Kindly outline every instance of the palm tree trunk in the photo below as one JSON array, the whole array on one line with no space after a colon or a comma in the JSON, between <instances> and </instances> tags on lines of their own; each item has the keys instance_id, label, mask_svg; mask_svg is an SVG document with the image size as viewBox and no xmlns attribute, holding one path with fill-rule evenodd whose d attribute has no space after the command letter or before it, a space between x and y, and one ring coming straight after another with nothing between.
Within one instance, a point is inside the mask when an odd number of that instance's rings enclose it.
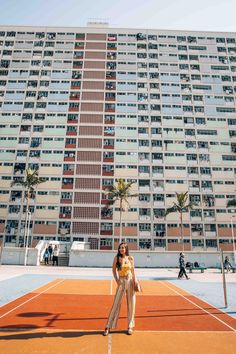
<instances>
[{"instance_id":1,"label":"palm tree trunk","mask_svg":"<svg viewBox=\"0 0 236 354\"><path fill-rule=\"evenodd\" d=\"M120 221L119 236L119 244L121 243L122 237L122 199L120 199Z\"/></svg>"},{"instance_id":2,"label":"palm tree trunk","mask_svg":"<svg viewBox=\"0 0 236 354\"><path fill-rule=\"evenodd\" d=\"M30 196L29 195L29 190L27 190L26 193L26 211L25 220L24 235L24 239L23 244L24 242L24 247L26 247L27 230L28 219L29 203Z\"/></svg>"},{"instance_id":3,"label":"palm tree trunk","mask_svg":"<svg viewBox=\"0 0 236 354\"><path fill-rule=\"evenodd\" d=\"M184 252L184 242L183 227L183 217L182 212L180 212L180 216L181 228L181 237L182 249Z\"/></svg>"},{"instance_id":4,"label":"palm tree trunk","mask_svg":"<svg viewBox=\"0 0 236 354\"><path fill-rule=\"evenodd\" d=\"M28 190L27 201L27 208L28 220L28 224L27 233L28 231L28 230L30 227L30 218L29 214L30 210L29 211L30 207L30 204L29 206L30 202L30 193ZM28 233L27 234L28 238L29 237ZM29 242L29 239L28 240Z\"/></svg>"},{"instance_id":5,"label":"palm tree trunk","mask_svg":"<svg viewBox=\"0 0 236 354\"><path fill-rule=\"evenodd\" d=\"M28 236L29 238L28 232L30 225L29 226L30 221L29 208L30 197L30 193L28 189L27 191L26 198L26 216L25 233L25 252L24 263L25 267L27 264L28 248Z\"/></svg>"}]
</instances>

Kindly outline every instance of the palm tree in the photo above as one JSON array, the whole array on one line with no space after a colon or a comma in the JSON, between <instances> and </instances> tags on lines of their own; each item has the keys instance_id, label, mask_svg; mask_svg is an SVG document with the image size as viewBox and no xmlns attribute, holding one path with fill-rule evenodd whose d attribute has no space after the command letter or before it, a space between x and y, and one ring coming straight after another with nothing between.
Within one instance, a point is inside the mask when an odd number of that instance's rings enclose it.
<instances>
[{"instance_id":1,"label":"palm tree","mask_svg":"<svg viewBox=\"0 0 236 354\"><path fill-rule=\"evenodd\" d=\"M107 188L106 193L107 191L109 201L108 206L104 208L110 209L109 208L111 204L112 205L117 201L119 201L120 217L119 239L119 243L121 242L122 236L122 216L123 208L129 206L128 198L132 198L138 196L138 194L133 194L131 193L131 189L132 185L136 182L132 181L126 183L124 179L120 178L119 180L118 178L117 184Z\"/></svg>"},{"instance_id":2,"label":"palm tree","mask_svg":"<svg viewBox=\"0 0 236 354\"><path fill-rule=\"evenodd\" d=\"M236 198L228 200L227 205L227 207L236 207Z\"/></svg>"},{"instance_id":3,"label":"palm tree","mask_svg":"<svg viewBox=\"0 0 236 354\"><path fill-rule=\"evenodd\" d=\"M22 186L25 191L26 197L26 216L25 220L24 241L24 246L26 247L25 256L25 266L26 264L27 253L28 243L28 229L30 221L30 216L31 214L29 210L30 199L31 197L34 193L37 186L45 181L44 179L39 177L38 175L38 171L36 170L31 170L29 167L25 172L25 179L23 180L12 181L11 186L18 185Z\"/></svg>"},{"instance_id":4,"label":"palm tree","mask_svg":"<svg viewBox=\"0 0 236 354\"><path fill-rule=\"evenodd\" d=\"M192 202L188 202L188 192L184 192L180 193L176 193L177 203L175 202L174 201L172 207L166 209L165 215L169 215L168 214L177 212L180 214L181 232L181 240L183 251L184 249L183 230L183 213L193 209L193 208L195 205L196 204Z\"/></svg>"}]
</instances>

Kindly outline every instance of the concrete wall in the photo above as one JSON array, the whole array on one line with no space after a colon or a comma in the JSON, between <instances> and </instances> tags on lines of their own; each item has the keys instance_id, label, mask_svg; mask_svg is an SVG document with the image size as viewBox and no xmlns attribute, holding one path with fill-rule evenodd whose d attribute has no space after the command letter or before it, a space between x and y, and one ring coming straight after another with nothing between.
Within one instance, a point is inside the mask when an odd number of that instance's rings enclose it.
<instances>
[{"instance_id":1,"label":"concrete wall","mask_svg":"<svg viewBox=\"0 0 236 354\"><path fill-rule=\"evenodd\" d=\"M26 248L12 247L4 247L2 253L2 264L9 265L24 265L25 249ZM39 261L38 250L35 248L29 248L28 251L27 261L27 265L31 265L36 266L34 265L39 265Z\"/></svg>"},{"instance_id":2,"label":"concrete wall","mask_svg":"<svg viewBox=\"0 0 236 354\"><path fill-rule=\"evenodd\" d=\"M69 266L92 267L111 267L116 252L114 251L83 250L72 250L70 253L70 257ZM139 252L132 251L132 255L134 256L135 260L135 266L141 268L153 268L178 267L179 252L167 252L137 251ZM206 267L216 267L220 262L220 252L185 252L185 261L204 263ZM228 255L233 264L233 252L224 252L224 256Z\"/></svg>"},{"instance_id":3,"label":"concrete wall","mask_svg":"<svg viewBox=\"0 0 236 354\"><path fill-rule=\"evenodd\" d=\"M77 247L71 249L70 253L69 266L88 267L111 267L117 251L104 251L96 250L78 249L76 244ZM135 259L135 266L139 268L155 268L178 267L179 252L168 252L142 251L137 252L133 251L131 253ZM185 261L204 263L206 267L216 267L216 265L220 263L220 252L185 252ZM4 247L2 254L2 264L11 265L23 265L24 263L25 248L8 247ZM40 249L34 248L29 248L28 250L27 265L39 265ZM224 252L224 256L228 255L232 263L234 263L233 258L233 252Z\"/></svg>"}]
</instances>

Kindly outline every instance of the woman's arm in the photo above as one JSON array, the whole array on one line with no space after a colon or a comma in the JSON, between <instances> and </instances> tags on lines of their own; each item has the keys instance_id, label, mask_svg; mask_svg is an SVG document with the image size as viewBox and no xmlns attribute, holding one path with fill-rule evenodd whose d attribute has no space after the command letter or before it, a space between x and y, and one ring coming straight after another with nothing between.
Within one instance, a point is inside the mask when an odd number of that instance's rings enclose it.
<instances>
[{"instance_id":1,"label":"woman's arm","mask_svg":"<svg viewBox=\"0 0 236 354\"><path fill-rule=\"evenodd\" d=\"M131 263L131 270L134 282L135 284L137 280L136 281L136 276L134 266L134 259L131 255L129 258L129 259Z\"/></svg>"},{"instance_id":2,"label":"woman's arm","mask_svg":"<svg viewBox=\"0 0 236 354\"><path fill-rule=\"evenodd\" d=\"M119 279L118 277L116 264L117 262L117 256L116 256L113 261L112 270L114 278L117 284L119 284Z\"/></svg>"}]
</instances>

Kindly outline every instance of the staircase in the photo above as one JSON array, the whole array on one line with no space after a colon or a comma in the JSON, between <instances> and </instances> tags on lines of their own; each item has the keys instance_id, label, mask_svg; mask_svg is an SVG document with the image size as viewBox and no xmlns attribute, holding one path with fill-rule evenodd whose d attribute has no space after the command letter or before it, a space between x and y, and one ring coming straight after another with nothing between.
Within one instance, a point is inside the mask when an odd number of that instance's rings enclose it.
<instances>
[{"instance_id":1,"label":"staircase","mask_svg":"<svg viewBox=\"0 0 236 354\"><path fill-rule=\"evenodd\" d=\"M67 267L69 264L69 255L61 253L60 253L58 257L58 266Z\"/></svg>"}]
</instances>

